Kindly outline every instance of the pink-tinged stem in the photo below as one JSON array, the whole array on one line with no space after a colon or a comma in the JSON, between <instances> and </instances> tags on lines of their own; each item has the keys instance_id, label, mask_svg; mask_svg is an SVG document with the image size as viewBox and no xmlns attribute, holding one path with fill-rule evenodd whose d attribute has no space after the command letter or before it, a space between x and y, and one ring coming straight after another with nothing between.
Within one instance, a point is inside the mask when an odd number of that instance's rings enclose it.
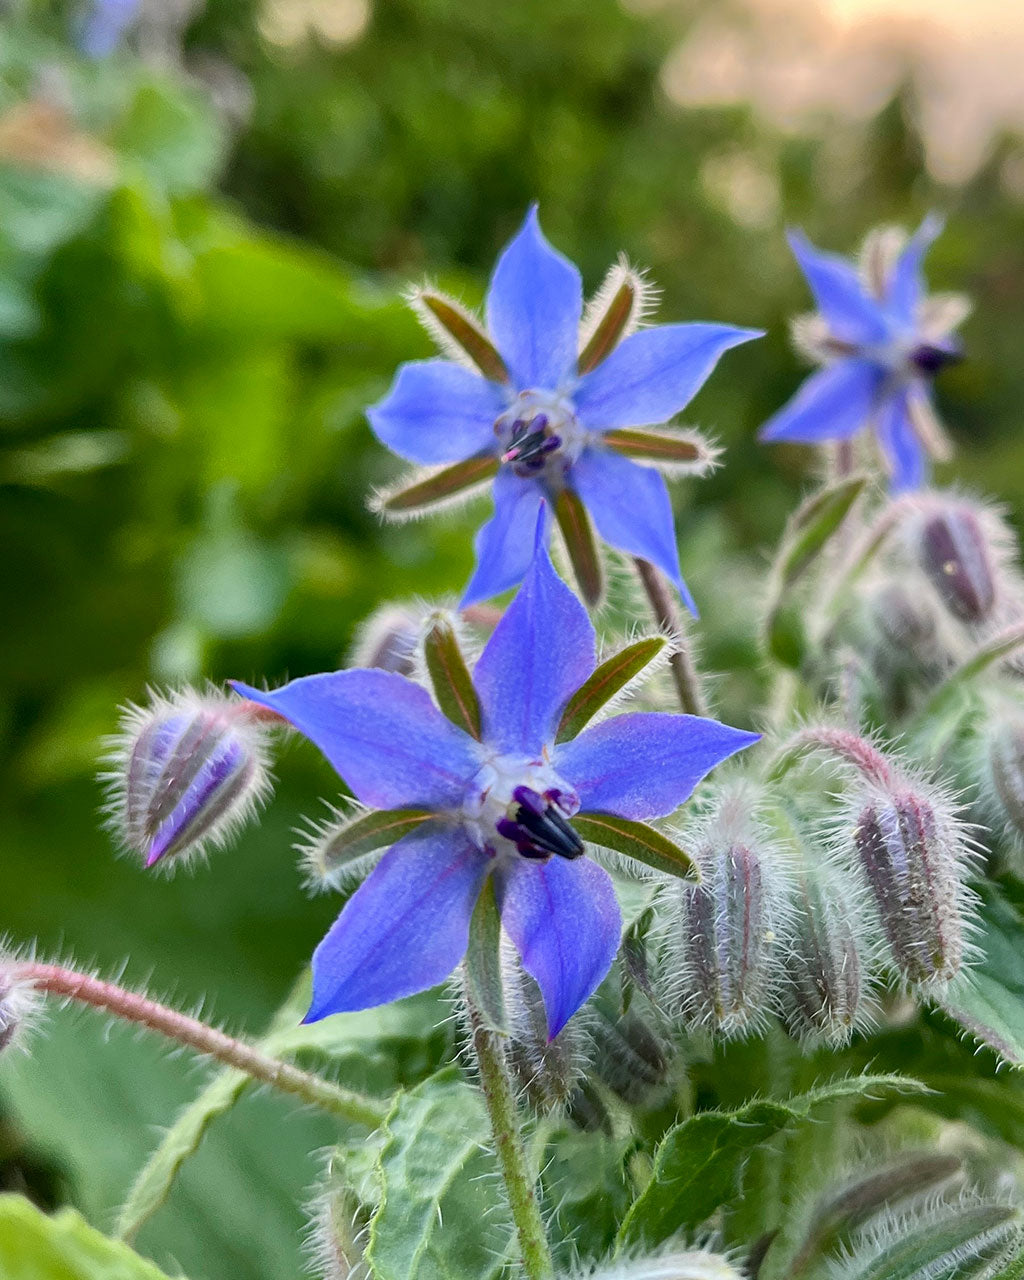
<instances>
[{"instance_id":1,"label":"pink-tinged stem","mask_svg":"<svg viewBox=\"0 0 1024 1280\"><path fill-rule=\"evenodd\" d=\"M248 1044L194 1018L104 980L57 965L33 962L11 964L9 971L12 980L28 983L40 991L82 1003L146 1028L247 1074L252 1078L315 1105L335 1115L376 1129L383 1121L386 1109L375 1100L345 1089L283 1061L266 1056Z\"/></svg>"},{"instance_id":2,"label":"pink-tinged stem","mask_svg":"<svg viewBox=\"0 0 1024 1280\"><path fill-rule=\"evenodd\" d=\"M639 579L650 604L653 616L658 627L672 636L673 651L668 659L682 710L687 714L706 715L706 708L693 658L685 640L680 615L670 591L658 569L643 558L635 558L634 563Z\"/></svg>"},{"instance_id":3,"label":"pink-tinged stem","mask_svg":"<svg viewBox=\"0 0 1024 1280\"><path fill-rule=\"evenodd\" d=\"M852 731L827 726L805 728L792 736L780 751L772 773L775 778L781 777L807 751L824 751L854 766L867 780L889 789L895 781L892 768L885 756L867 740Z\"/></svg>"}]
</instances>

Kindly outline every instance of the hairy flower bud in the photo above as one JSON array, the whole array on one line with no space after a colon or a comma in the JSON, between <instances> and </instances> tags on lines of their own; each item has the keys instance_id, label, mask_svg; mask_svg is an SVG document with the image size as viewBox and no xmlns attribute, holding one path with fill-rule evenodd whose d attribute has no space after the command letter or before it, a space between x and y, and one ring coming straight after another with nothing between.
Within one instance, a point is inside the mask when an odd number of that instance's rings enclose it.
<instances>
[{"instance_id":1,"label":"hairy flower bud","mask_svg":"<svg viewBox=\"0 0 1024 1280\"><path fill-rule=\"evenodd\" d=\"M36 998L32 985L20 980L10 971L10 960L0 952L0 1054L21 1041L35 1008Z\"/></svg>"},{"instance_id":2,"label":"hairy flower bud","mask_svg":"<svg viewBox=\"0 0 1024 1280\"><path fill-rule=\"evenodd\" d=\"M637 1000L624 1015L614 1016L597 1000L593 1006L593 1022L590 1029L594 1047L594 1070L625 1102L635 1105L650 1101L652 1094L667 1081L671 1064L670 1046L654 1025L654 1015L644 1018L637 1009Z\"/></svg>"},{"instance_id":3,"label":"hairy flower bud","mask_svg":"<svg viewBox=\"0 0 1024 1280\"><path fill-rule=\"evenodd\" d=\"M506 1045L507 1062L527 1102L538 1112L545 1113L559 1109L570 1102L588 1062L588 1039L581 1025L582 1019L576 1017L554 1037L549 1039L547 1021L539 987L510 953L502 954L505 1000L510 1032Z\"/></svg>"},{"instance_id":4,"label":"hairy flower bud","mask_svg":"<svg viewBox=\"0 0 1024 1280\"><path fill-rule=\"evenodd\" d=\"M842 1046L865 1020L867 995L865 943L866 925L855 886L841 868L823 859L812 865L808 860L795 878L795 912L792 943L785 960L784 1010L790 1031L799 1038L812 1041L820 1039L833 1046Z\"/></svg>"},{"instance_id":5,"label":"hairy flower bud","mask_svg":"<svg viewBox=\"0 0 1024 1280\"><path fill-rule=\"evenodd\" d=\"M686 1019L728 1039L757 1032L777 1005L778 939L787 911L787 884L773 844L749 819L749 801L738 795L727 799L710 821L695 848L695 860L701 872L700 884L680 884L675 904L678 915L669 925L670 994Z\"/></svg>"},{"instance_id":6,"label":"hairy flower bud","mask_svg":"<svg viewBox=\"0 0 1024 1280\"><path fill-rule=\"evenodd\" d=\"M166 696L156 694L145 708L129 706L123 714L120 736L113 740L107 775L111 823L126 848L142 856L147 868L164 859L222 844L245 821L269 790L266 732L259 712L254 714L251 704L213 691L201 693L190 689Z\"/></svg>"},{"instance_id":7,"label":"hairy flower bud","mask_svg":"<svg viewBox=\"0 0 1024 1280\"><path fill-rule=\"evenodd\" d=\"M423 611L405 604L385 604L375 611L360 625L352 652L351 666L361 668L377 668L408 676L413 675L416 668L416 652L420 637Z\"/></svg>"},{"instance_id":8,"label":"hairy flower bud","mask_svg":"<svg viewBox=\"0 0 1024 1280\"><path fill-rule=\"evenodd\" d=\"M622 1257L609 1264L598 1265L595 1270L579 1274L579 1280L742 1280L742 1273L726 1255L704 1249L683 1250L671 1247L654 1255L639 1255Z\"/></svg>"},{"instance_id":9,"label":"hairy flower bud","mask_svg":"<svg viewBox=\"0 0 1024 1280\"><path fill-rule=\"evenodd\" d=\"M363 1255L369 1215L353 1189L341 1163L341 1152L336 1152L330 1157L324 1186L311 1205L309 1234L307 1245L316 1275L323 1280L367 1280L370 1271Z\"/></svg>"},{"instance_id":10,"label":"hairy flower bud","mask_svg":"<svg viewBox=\"0 0 1024 1280\"><path fill-rule=\"evenodd\" d=\"M991 614L996 598L996 560L978 515L970 504L949 501L936 504L935 510L924 514L918 533L918 557L921 565L949 612L960 621L975 623L983 621Z\"/></svg>"},{"instance_id":11,"label":"hairy flower bud","mask_svg":"<svg viewBox=\"0 0 1024 1280\"><path fill-rule=\"evenodd\" d=\"M987 761L991 798L1005 823L1017 837L1024 839L1024 715L1018 716L999 716L990 723L987 732Z\"/></svg>"},{"instance_id":12,"label":"hairy flower bud","mask_svg":"<svg viewBox=\"0 0 1024 1280\"><path fill-rule=\"evenodd\" d=\"M854 850L875 905L896 970L910 985L927 985L948 983L961 969L965 952L964 910L968 899L961 873L967 850L963 832L945 798L898 779L890 789L873 788L859 809L853 830Z\"/></svg>"}]
</instances>

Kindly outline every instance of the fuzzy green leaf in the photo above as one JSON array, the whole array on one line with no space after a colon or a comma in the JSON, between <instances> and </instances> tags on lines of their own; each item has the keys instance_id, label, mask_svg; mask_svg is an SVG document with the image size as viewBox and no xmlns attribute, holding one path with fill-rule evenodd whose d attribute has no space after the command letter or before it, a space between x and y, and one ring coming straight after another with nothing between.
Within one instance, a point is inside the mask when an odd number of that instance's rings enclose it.
<instances>
[{"instance_id":1,"label":"fuzzy green leaf","mask_svg":"<svg viewBox=\"0 0 1024 1280\"><path fill-rule=\"evenodd\" d=\"M777 562L777 568L781 589L788 589L796 582L825 547L845 518L867 483L867 476L855 475L843 479L813 495L795 512L789 524Z\"/></svg>"},{"instance_id":2,"label":"fuzzy green leaf","mask_svg":"<svg viewBox=\"0 0 1024 1280\"><path fill-rule=\"evenodd\" d=\"M843 1272L844 1280L989 1280L998 1274L1006 1280L1019 1275L1024 1251L1024 1227L1019 1209L1005 1204L966 1204L939 1210L912 1229L903 1224L886 1245L869 1251L861 1258L855 1249Z\"/></svg>"},{"instance_id":3,"label":"fuzzy green leaf","mask_svg":"<svg viewBox=\"0 0 1024 1280\"><path fill-rule=\"evenodd\" d=\"M864 1097L882 1090L922 1091L924 1086L906 1077L865 1075L843 1079L782 1102L754 1101L732 1112L710 1111L699 1113L670 1130L657 1149L651 1180L630 1208L618 1236L618 1247L653 1246L680 1232L696 1229L736 1192L738 1175L753 1151L811 1116L814 1111L833 1102Z\"/></svg>"},{"instance_id":4,"label":"fuzzy green leaf","mask_svg":"<svg viewBox=\"0 0 1024 1280\"><path fill-rule=\"evenodd\" d=\"M450 721L479 741L481 735L481 711L479 701L469 670L450 621L442 614L436 614L432 619L424 639L424 655L428 672L438 705Z\"/></svg>"},{"instance_id":5,"label":"fuzzy green leaf","mask_svg":"<svg viewBox=\"0 0 1024 1280\"><path fill-rule=\"evenodd\" d=\"M661 872L679 877L699 878L695 864L688 854L660 831L644 823L623 818L612 814L582 812L570 820L572 825L584 841L604 847L644 863Z\"/></svg>"},{"instance_id":6,"label":"fuzzy green leaf","mask_svg":"<svg viewBox=\"0 0 1024 1280\"><path fill-rule=\"evenodd\" d=\"M482 1097L452 1069L447 1069L396 1100L384 1127L384 1141L378 1164L380 1203L371 1221L366 1257L377 1280L492 1280L502 1274L510 1245L510 1225L504 1213L495 1213L496 1164L489 1151L490 1132Z\"/></svg>"},{"instance_id":7,"label":"fuzzy green leaf","mask_svg":"<svg viewBox=\"0 0 1024 1280\"><path fill-rule=\"evenodd\" d=\"M578 735L598 711L614 697L650 663L665 647L668 642L665 636L654 635L630 644L603 662L574 694L564 709L556 735L556 742L564 742Z\"/></svg>"},{"instance_id":8,"label":"fuzzy green leaf","mask_svg":"<svg viewBox=\"0 0 1024 1280\"><path fill-rule=\"evenodd\" d=\"M94 1229L73 1209L65 1209L49 1217L21 1196L0 1195L0 1274L8 1280L167 1280L165 1273L121 1242L111 1240Z\"/></svg>"}]
</instances>

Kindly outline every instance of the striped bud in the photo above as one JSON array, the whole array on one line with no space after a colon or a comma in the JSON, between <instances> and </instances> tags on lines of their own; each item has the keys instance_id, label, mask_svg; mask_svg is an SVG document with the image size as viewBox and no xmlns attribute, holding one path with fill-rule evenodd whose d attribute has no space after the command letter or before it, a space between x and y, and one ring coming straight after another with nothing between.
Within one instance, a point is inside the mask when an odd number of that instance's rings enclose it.
<instances>
[{"instance_id":1,"label":"striped bud","mask_svg":"<svg viewBox=\"0 0 1024 1280\"><path fill-rule=\"evenodd\" d=\"M645 1018L637 1010L637 1001L621 1016L615 1017L597 1000L592 1007L594 1017L590 1029L594 1047L594 1069L599 1077L626 1102L632 1105L649 1103L652 1096L667 1080L671 1065L671 1050L666 1040L655 1027L653 1017Z\"/></svg>"},{"instance_id":2,"label":"striped bud","mask_svg":"<svg viewBox=\"0 0 1024 1280\"><path fill-rule=\"evenodd\" d=\"M783 1003L790 1032L803 1040L822 1040L835 1047L845 1044L866 1016L866 982L864 948L865 924L855 888L841 869L821 861L815 865L806 864L797 875L794 896L796 910L791 947L786 957Z\"/></svg>"},{"instance_id":3,"label":"striped bud","mask_svg":"<svg viewBox=\"0 0 1024 1280\"><path fill-rule=\"evenodd\" d=\"M560 1109L570 1102L587 1066L587 1039L579 1018L575 1018L552 1039L548 1038L547 1020L539 987L507 951L501 956L504 979L504 995L509 1031L506 1047L507 1062L528 1103L540 1114Z\"/></svg>"},{"instance_id":4,"label":"striped bud","mask_svg":"<svg viewBox=\"0 0 1024 1280\"><path fill-rule=\"evenodd\" d=\"M669 925L669 993L687 1021L725 1038L741 1037L758 1031L777 1004L778 936L787 912L787 887L774 847L749 819L749 800L739 793L724 800L695 846L695 859L701 874L700 884L681 883L675 899L679 916Z\"/></svg>"},{"instance_id":5,"label":"striped bud","mask_svg":"<svg viewBox=\"0 0 1024 1280\"><path fill-rule=\"evenodd\" d=\"M935 509L926 511L917 532L917 550L919 562L948 611L961 622L980 623L989 617L995 605L998 560L978 512L970 505L960 502L936 502Z\"/></svg>"},{"instance_id":6,"label":"striped bud","mask_svg":"<svg viewBox=\"0 0 1024 1280\"><path fill-rule=\"evenodd\" d=\"M112 740L106 775L110 820L125 848L142 856L146 866L222 844L248 819L269 790L265 717L249 703L211 691L202 693L189 689L167 696L155 695L147 708L129 706L123 714L120 734Z\"/></svg>"},{"instance_id":7,"label":"striped bud","mask_svg":"<svg viewBox=\"0 0 1024 1280\"><path fill-rule=\"evenodd\" d=\"M874 789L860 808L853 831L854 850L871 895L897 972L911 985L945 984L960 971L965 954L964 908L967 900L961 874L967 846L957 820L942 797L928 795L925 789L895 782L891 790Z\"/></svg>"}]
</instances>

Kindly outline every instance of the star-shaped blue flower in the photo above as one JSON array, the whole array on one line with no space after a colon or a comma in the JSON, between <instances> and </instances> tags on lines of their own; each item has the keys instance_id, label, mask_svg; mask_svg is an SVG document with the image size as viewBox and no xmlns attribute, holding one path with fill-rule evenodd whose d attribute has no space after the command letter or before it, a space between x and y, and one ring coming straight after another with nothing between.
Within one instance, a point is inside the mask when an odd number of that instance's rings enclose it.
<instances>
[{"instance_id":1,"label":"star-shaped blue flower","mask_svg":"<svg viewBox=\"0 0 1024 1280\"><path fill-rule=\"evenodd\" d=\"M462 602L464 606L493 596L521 581L531 561L534 525L545 499L550 510L564 488L578 496L601 536L614 548L654 563L672 580L693 612L694 605L682 579L668 490L659 471L623 456L609 434L618 430L666 423L687 405L727 349L760 335L755 331L717 324L660 325L628 334L581 375L579 366L583 297L580 273L543 237L534 208L497 262L486 299L487 345L489 377L464 363L442 358L403 364L387 397L367 412L377 438L402 457L421 464L451 464L474 458L499 458L494 484L495 515L481 530L475 543L477 565ZM459 322L476 332L474 318L464 315Z\"/></svg>"},{"instance_id":2,"label":"star-shaped blue flower","mask_svg":"<svg viewBox=\"0 0 1024 1280\"><path fill-rule=\"evenodd\" d=\"M422 686L394 672L355 669L301 678L269 694L237 683L238 692L282 715L321 749L361 803L377 809L425 810L425 821L391 848L346 905L313 957L313 1003L307 1019L379 1005L445 980L466 953L470 919L486 879L492 875L502 924L543 995L551 1036L556 1034L605 977L619 945L621 918L610 875L588 857L571 821L585 810L641 821L671 813L712 767L757 740L757 736L704 718L670 713L625 713L600 721L569 740L555 743L561 714L573 693L596 670L595 634L585 609L554 571L538 535L536 555L520 590L490 638L472 673L481 713L479 741L445 717Z\"/></svg>"},{"instance_id":3,"label":"star-shaped blue flower","mask_svg":"<svg viewBox=\"0 0 1024 1280\"><path fill-rule=\"evenodd\" d=\"M949 295L927 298L921 262L941 229L941 220L929 216L901 248L895 248L891 233L879 233L869 239L861 267L841 257L819 251L798 231L788 239L818 305L818 315L796 332L798 340L824 367L807 379L794 398L761 428L760 440L814 443L847 439L865 427L873 429L890 473L893 492L919 488L927 481L928 455L941 459L948 456L948 446L932 405L930 384L937 371L959 358L960 348L950 333L967 312L962 299Z\"/></svg>"}]
</instances>

